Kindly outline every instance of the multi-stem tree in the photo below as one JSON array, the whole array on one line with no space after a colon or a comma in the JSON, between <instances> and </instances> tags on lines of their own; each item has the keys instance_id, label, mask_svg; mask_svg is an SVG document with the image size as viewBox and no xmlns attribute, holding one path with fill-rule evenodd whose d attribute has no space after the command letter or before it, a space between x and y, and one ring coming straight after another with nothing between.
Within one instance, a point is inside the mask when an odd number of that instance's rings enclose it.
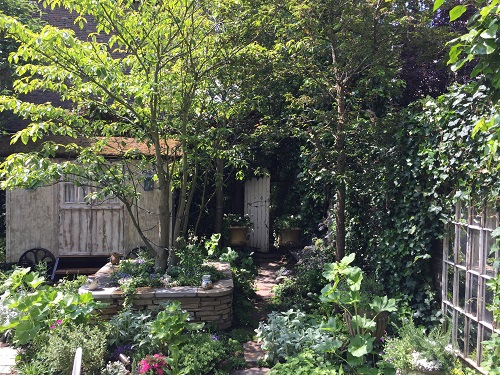
<instances>
[{"instance_id":1,"label":"multi-stem tree","mask_svg":"<svg viewBox=\"0 0 500 375\"><path fill-rule=\"evenodd\" d=\"M298 1L290 0L285 7L281 7L283 18L279 31L280 42L277 46L290 61L288 72L303 78L301 88L289 98L297 114L297 123L303 125L308 140L316 150L311 153L317 168L333 175L331 183L336 192L331 201L335 208L335 238L337 259L342 259L345 252L346 222L346 193L349 171L347 159L348 132L364 131L358 128L360 118L375 122L379 111L377 99L384 90L384 86L393 79L393 86L397 88L394 69L397 65L397 40L395 36L394 3L382 0L356 1L335 0L313 1Z\"/></svg>"},{"instance_id":2,"label":"multi-stem tree","mask_svg":"<svg viewBox=\"0 0 500 375\"><path fill-rule=\"evenodd\" d=\"M219 70L237 56L246 52L253 43L252 31L247 27L257 12L253 7L238 1L160 0L46 0L44 5L52 7L61 6L77 14L75 22L84 27L90 17L96 24L96 30L85 40L79 40L71 30L60 30L48 24L36 33L12 17L0 15L0 30L20 44L19 48L9 59L19 63L14 95L0 97L0 111L9 110L31 121L27 127L16 134L12 141L44 141L42 152L35 154L13 154L0 167L3 187L38 185L64 178L70 174L101 188L100 196L114 195L123 202L148 248L156 253L156 266L162 269L175 259L174 240L184 234L198 172L197 150L213 149L215 143L205 133L210 126L204 109L218 103L210 94L210 89L216 86ZM148 236L141 227L137 210L139 176L131 169L144 170L149 166L162 196L159 205L160 240ZM108 163L99 151L118 136L131 138L150 147L150 153L140 154L129 149L123 156L120 163ZM25 102L16 95L29 93L36 90L56 92L65 103L72 103L71 108ZM75 142L65 146L52 141L49 135L95 138L87 147ZM51 157L64 146L79 156L74 160L56 164ZM176 206L171 203L170 195L174 188L178 190Z\"/></svg>"}]
</instances>

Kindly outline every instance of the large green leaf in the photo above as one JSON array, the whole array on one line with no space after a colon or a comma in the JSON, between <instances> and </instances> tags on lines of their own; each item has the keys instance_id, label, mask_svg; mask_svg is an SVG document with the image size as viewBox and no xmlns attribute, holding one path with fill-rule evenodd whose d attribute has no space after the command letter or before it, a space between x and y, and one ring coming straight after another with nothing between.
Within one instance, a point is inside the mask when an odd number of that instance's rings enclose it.
<instances>
[{"instance_id":1,"label":"large green leaf","mask_svg":"<svg viewBox=\"0 0 500 375\"><path fill-rule=\"evenodd\" d=\"M352 338L351 339L348 346L348 352L355 357L359 358L371 352L373 347L373 341L376 339L367 334L362 335L357 335Z\"/></svg>"},{"instance_id":2,"label":"large green leaf","mask_svg":"<svg viewBox=\"0 0 500 375\"><path fill-rule=\"evenodd\" d=\"M390 312L397 311L396 300L393 298L390 299L386 296L381 297L379 296L375 296L372 303L369 304L372 309L377 313L384 311Z\"/></svg>"},{"instance_id":3,"label":"large green leaf","mask_svg":"<svg viewBox=\"0 0 500 375\"><path fill-rule=\"evenodd\" d=\"M445 0L435 0L433 8L433 11L435 11L441 7Z\"/></svg>"}]
</instances>

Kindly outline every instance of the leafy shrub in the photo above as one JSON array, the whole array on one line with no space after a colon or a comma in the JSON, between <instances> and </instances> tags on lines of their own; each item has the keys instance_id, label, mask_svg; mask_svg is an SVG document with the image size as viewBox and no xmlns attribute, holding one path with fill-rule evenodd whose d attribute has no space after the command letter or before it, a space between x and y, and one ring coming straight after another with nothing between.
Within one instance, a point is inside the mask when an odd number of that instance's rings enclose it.
<instances>
[{"instance_id":1,"label":"leafy shrub","mask_svg":"<svg viewBox=\"0 0 500 375\"><path fill-rule=\"evenodd\" d=\"M305 349L309 349L319 355L323 354L327 350L333 345L337 346L338 340L335 339L339 332L334 330L325 331L317 319L298 310L289 310L285 312L273 312L268 315L268 323L260 322L259 326L256 331L258 340L262 342L262 348L267 351L264 360L274 363L285 360L296 355Z\"/></svg>"},{"instance_id":2,"label":"leafy shrub","mask_svg":"<svg viewBox=\"0 0 500 375\"><path fill-rule=\"evenodd\" d=\"M210 274L211 276L211 280L215 282L225 276L222 273L214 267L205 263L207 259L207 253L202 243L198 242L193 242L197 240L192 238L192 242L186 244L176 252L179 258L179 263L168 270L168 275L172 277L172 286L187 285L200 285L203 275Z\"/></svg>"},{"instance_id":3,"label":"leafy shrub","mask_svg":"<svg viewBox=\"0 0 500 375\"><path fill-rule=\"evenodd\" d=\"M225 247L222 251L218 260L230 263L233 276L234 287L233 298L233 327L244 327L252 324L252 317L255 307L251 300L255 295L254 279L257 274L257 268L249 251L245 248L236 251L229 247Z\"/></svg>"},{"instance_id":4,"label":"leafy shrub","mask_svg":"<svg viewBox=\"0 0 500 375\"><path fill-rule=\"evenodd\" d=\"M36 358L32 358L29 362L18 362L16 365L16 375L50 375L49 367L46 362Z\"/></svg>"},{"instance_id":5,"label":"leafy shrub","mask_svg":"<svg viewBox=\"0 0 500 375\"><path fill-rule=\"evenodd\" d=\"M435 369L448 370L452 367L454 356L445 349L450 340L450 330L444 331L442 327L438 326L429 331L422 327L417 327L411 319L398 329L399 337L386 339L382 356L385 361L391 363L395 368L405 370L421 369L421 367L425 367L429 370Z\"/></svg>"},{"instance_id":6,"label":"leafy shrub","mask_svg":"<svg viewBox=\"0 0 500 375\"><path fill-rule=\"evenodd\" d=\"M14 330L13 338L14 344L21 345L31 342L39 333L49 330L52 325L59 321L66 323L73 323L77 324L88 322L94 309L103 305L94 300L91 293L80 294L76 293L64 293L51 286L45 284L45 278L36 272L32 272L28 269L18 268L12 272L3 284L4 292L0 299L2 307L2 312L8 311L8 315L3 313L0 331Z\"/></svg>"},{"instance_id":7,"label":"leafy shrub","mask_svg":"<svg viewBox=\"0 0 500 375\"><path fill-rule=\"evenodd\" d=\"M111 347L122 348L127 345L131 346L140 338L147 335L149 330L149 326L154 318L151 311L140 311L129 309L123 309L109 320L110 332L108 343Z\"/></svg>"},{"instance_id":8,"label":"leafy shrub","mask_svg":"<svg viewBox=\"0 0 500 375\"><path fill-rule=\"evenodd\" d=\"M299 374L308 375L333 375L340 374L334 369L332 364L324 360L323 356L319 356L309 350L305 350L294 357L289 357L286 363L279 363L274 366L269 373L269 375L287 375L294 374L301 375Z\"/></svg>"},{"instance_id":9,"label":"leafy shrub","mask_svg":"<svg viewBox=\"0 0 500 375\"><path fill-rule=\"evenodd\" d=\"M58 281L58 282L55 286L58 290L65 294L72 293L78 293L79 288L84 285L87 281L87 276L83 275L78 275L75 279L71 280L67 278L64 278Z\"/></svg>"},{"instance_id":10,"label":"leafy shrub","mask_svg":"<svg viewBox=\"0 0 500 375\"><path fill-rule=\"evenodd\" d=\"M315 246L306 247L300 254L300 260L296 263L292 275L283 277L283 281L273 288L274 295L273 302L279 310L298 309L308 312L312 312L320 308L320 302L318 296L326 281L322 274L323 269L325 264L334 261L334 252L329 248L324 245L322 241L318 240Z\"/></svg>"},{"instance_id":11,"label":"leafy shrub","mask_svg":"<svg viewBox=\"0 0 500 375\"><path fill-rule=\"evenodd\" d=\"M161 281L162 275L154 271L154 259L141 253L137 259L127 259L120 262L116 270L112 273L111 278L121 286L125 284L129 284L134 287L159 287L163 285Z\"/></svg>"},{"instance_id":12,"label":"leafy shrub","mask_svg":"<svg viewBox=\"0 0 500 375\"><path fill-rule=\"evenodd\" d=\"M46 340L45 345L40 353L40 358L44 359L50 369L51 374L57 373L70 374L72 371L74 355L78 347L82 347L82 367L87 375L93 374L100 375L105 363L105 358L107 351L107 341L108 331L105 327L86 325L61 324L55 328L45 336Z\"/></svg>"},{"instance_id":13,"label":"leafy shrub","mask_svg":"<svg viewBox=\"0 0 500 375\"><path fill-rule=\"evenodd\" d=\"M126 368L124 364L119 361L114 361L116 362L108 362L102 372L102 375L128 375L130 374L128 370Z\"/></svg>"},{"instance_id":14,"label":"leafy shrub","mask_svg":"<svg viewBox=\"0 0 500 375\"><path fill-rule=\"evenodd\" d=\"M199 333L191 336L188 340L182 347L179 354L180 358L179 367L182 368L183 373L195 375L209 373L216 365L227 357L224 342L217 336L204 333Z\"/></svg>"}]
</instances>

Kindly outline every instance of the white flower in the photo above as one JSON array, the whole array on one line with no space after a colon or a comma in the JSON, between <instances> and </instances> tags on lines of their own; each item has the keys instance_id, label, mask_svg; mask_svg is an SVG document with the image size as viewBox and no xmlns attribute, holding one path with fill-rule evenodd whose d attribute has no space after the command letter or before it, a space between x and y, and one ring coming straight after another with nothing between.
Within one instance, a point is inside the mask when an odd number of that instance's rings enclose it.
<instances>
[{"instance_id":1,"label":"white flower","mask_svg":"<svg viewBox=\"0 0 500 375\"><path fill-rule=\"evenodd\" d=\"M423 371L433 371L440 370L442 367L442 363L438 360L430 360L422 356L422 354L418 352L413 352L412 355L412 361L415 368L415 369Z\"/></svg>"}]
</instances>

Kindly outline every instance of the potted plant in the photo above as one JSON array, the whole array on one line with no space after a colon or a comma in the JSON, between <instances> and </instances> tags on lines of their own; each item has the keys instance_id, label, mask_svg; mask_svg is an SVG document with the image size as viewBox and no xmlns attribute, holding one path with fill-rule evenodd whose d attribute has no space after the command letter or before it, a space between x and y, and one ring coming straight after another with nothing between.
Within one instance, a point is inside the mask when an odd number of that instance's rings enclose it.
<instances>
[{"instance_id":1,"label":"potted plant","mask_svg":"<svg viewBox=\"0 0 500 375\"><path fill-rule=\"evenodd\" d=\"M278 241L278 246L295 246L301 244L302 228L302 223L300 215L293 215L289 214L278 217L274 222L274 225L276 229Z\"/></svg>"},{"instance_id":2,"label":"potted plant","mask_svg":"<svg viewBox=\"0 0 500 375\"><path fill-rule=\"evenodd\" d=\"M247 242L247 235L252 226L249 215L231 214L224 214L224 221L226 228L227 226L228 234L229 245L234 246L245 246Z\"/></svg>"}]
</instances>

